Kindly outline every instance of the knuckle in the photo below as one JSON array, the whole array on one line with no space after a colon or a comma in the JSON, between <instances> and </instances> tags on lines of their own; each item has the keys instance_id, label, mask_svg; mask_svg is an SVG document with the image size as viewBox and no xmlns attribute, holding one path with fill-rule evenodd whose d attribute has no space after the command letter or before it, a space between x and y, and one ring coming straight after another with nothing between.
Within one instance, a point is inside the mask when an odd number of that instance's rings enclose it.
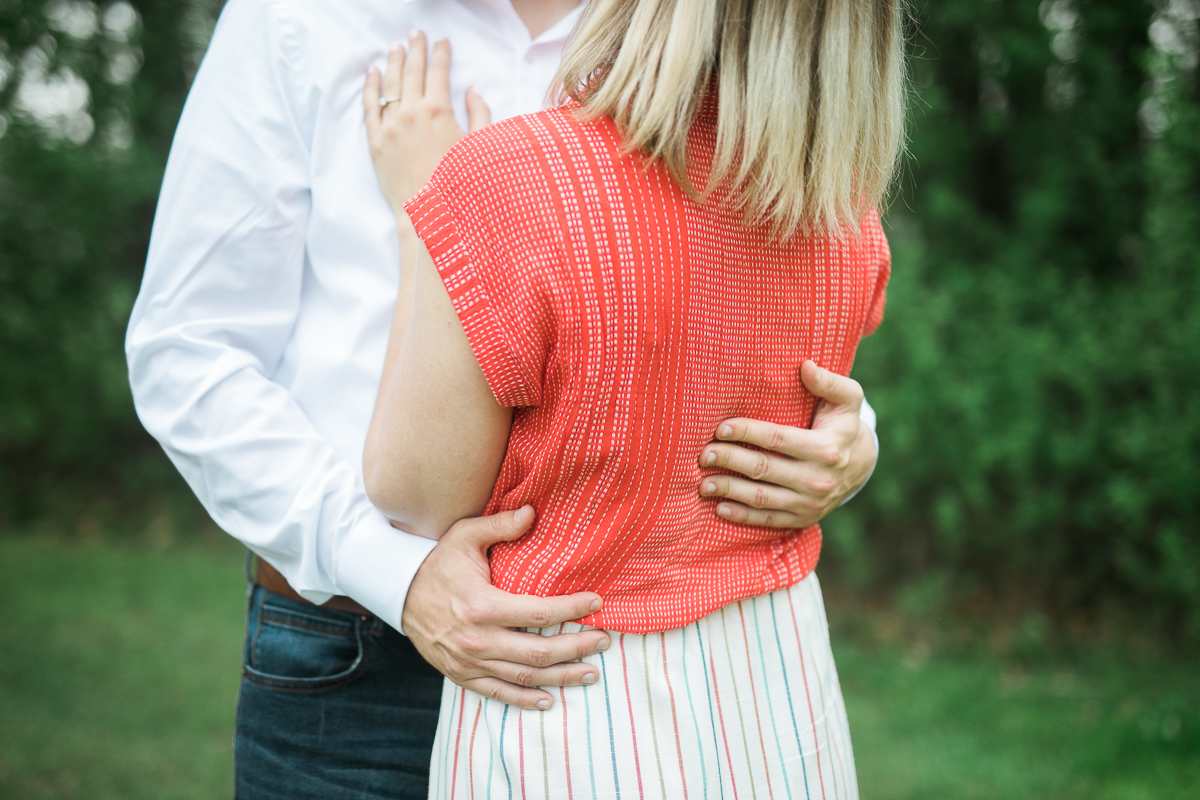
<instances>
[{"instance_id":1,"label":"knuckle","mask_svg":"<svg viewBox=\"0 0 1200 800\"><path fill-rule=\"evenodd\" d=\"M478 597L471 597L465 601L462 609L461 616L471 622L478 623L487 620L492 616L493 610L490 603L486 599Z\"/></svg>"},{"instance_id":2,"label":"knuckle","mask_svg":"<svg viewBox=\"0 0 1200 800\"><path fill-rule=\"evenodd\" d=\"M476 633L472 632L459 633L457 644L460 651L467 654L474 655L478 655L485 651L486 645L486 641Z\"/></svg>"},{"instance_id":3,"label":"knuckle","mask_svg":"<svg viewBox=\"0 0 1200 800\"><path fill-rule=\"evenodd\" d=\"M769 503L769 494L763 487L756 487L754 490L751 505L757 509L764 509Z\"/></svg>"},{"instance_id":4,"label":"knuckle","mask_svg":"<svg viewBox=\"0 0 1200 800\"><path fill-rule=\"evenodd\" d=\"M830 444L820 449L818 453L818 462L828 466L837 466L841 460L841 450L835 445Z\"/></svg>"},{"instance_id":5,"label":"knuckle","mask_svg":"<svg viewBox=\"0 0 1200 800\"><path fill-rule=\"evenodd\" d=\"M750 477L755 480L762 480L768 477L771 471L771 459L764 453L756 453L749 474Z\"/></svg>"},{"instance_id":6,"label":"knuckle","mask_svg":"<svg viewBox=\"0 0 1200 800\"><path fill-rule=\"evenodd\" d=\"M777 451L783 448L786 443L784 427L773 425L768 428L764 441L764 447L769 450Z\"/></svg>"},{"instance_id":7,"label":"knuckle","mask_svg":"<svg viewBox=\"0 0 1200 800\"><path fill-rule=\"evenodd\" d=\"M798 505L803 509L811 513L818 514L825 509L826 504L822 499L808 497L810 498L802 498Z\"/></svg>"},{"instance_id":8,"label":"knuckle","mask_svg":"<svg viewBox=\"0 0 1200 800\"><path fill-rule=\"evenodd\" d=\"M456 659L452 667L447 673L452 682L461 684L465 682L479 678L483 673L479 665L473 662L467 662Z\"/></svg>"},{"instance_id":9,"label":"knuckle","mask_svg":"<svg viewBox=\"0 0 1200 800\"><path fill-rule=\"evenodd\" d=\"M821 497L826 497L833 492L836 487L836 481L829 477L820 477L809 480L807 487L812 494Z\"/></svg>"},{"instance_id":10,"label":"knuckle","mask_svg":"<svg viewBox=\"0 0 1200 800\"><path fill-rule=\"evenodd\" d=\"M549 648L545 646L539 646L530 651L529 658L531 664L539 668L545 668L549 666L553 663L553 655Z\"/></svg>"},{"instance_id":11,"label":"knuckle","mask_svg":"<svg viewBox=\"0 0 1200 800\"><path fill-rule=\"evenodd\" d=\"M529 687L533 685L535 680L535 673L532 667L520 667L515 673L513 682L518 685L524 687Z\"/></svg>"},{"instance_id":12,"label":"knuckle","mask_svg":"<svg viewBox=\"0 0 1200 800\"><path fill-rule=\"evenodd\" d=\"M549 608L544 606L539 606L533 610L530 617L535 627L543 628L550 627L554 622L553 614Z\"/></svg>"}]
</instances>

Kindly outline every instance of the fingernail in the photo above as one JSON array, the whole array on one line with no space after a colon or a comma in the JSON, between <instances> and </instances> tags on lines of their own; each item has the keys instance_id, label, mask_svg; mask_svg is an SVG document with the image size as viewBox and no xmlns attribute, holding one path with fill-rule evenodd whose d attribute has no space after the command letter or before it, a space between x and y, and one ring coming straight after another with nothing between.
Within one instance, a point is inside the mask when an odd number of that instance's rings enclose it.
<instances>
[{"instance_id":1,"label":"fingernail","mask_svg":"<svg viewBox=\"0 0 1200 800\"><path fill-rule=\"evenodd\" d=\"M421 30L415 28L410 30L409 37L410 39L414 39L422 35Z\"/></svg>"},{"instance_id":2,"label":"fingernail","mask_svg":"<svg viewBox=\"0 0 1200 800\"><path fill-rule=\"evenodd\" d=\"M714 452L711 452L707 454L705 461L706 464L712 464L716 461L716 456Z\"/></svg>"},{"instance_id":3,"label":"fingernail","mask_svg":"<svg viewBox=\"0 0 1200 800\"><path fill-rule=\"evenodd\" d=\"M704 487L705 494L711 494L715 493L716 489L715 483L711 482L707 482Z\"/></svg>"},{"instance_id":4,"label":"fingernail","mask_svg":"<svg viewBox=\"0 0 1200 800\"><path fill-rule=\"evenodd\" d=\"M514 517L514 521L518 524L523 524L526 518L526 510L523 506L515 512Z\"/></svg>"},{"instance_id":5,"label":"fingernail","mask_svg":"<svg viewBox=\"0 0 1200 800\"><path fill-rule=\"evenodd\" d=\"M466 90L465 94L469 96L479 94L474 86L469 86Z\"/></svg>"},{"instance_id":6,"label":"fingernail","mask_svg":"<svg viewBox=\"0 0 1200 800\"><path fill-rule=\"evenodd\" d=\"M390 43L392 44L389 47L389 52L393 53L399 51L402 47L402 43L398 41Z\"/></svg>"},{"instance_id":7,"label":"fingernail","mask_svg":"<svg viewBox=\"0 0 1200 800\"><path fill-rule=\"evenodd\" d=\"M731 510L726 506L722 505L718 506L717 513L721 516L727 518L731 516Z\"/></svg>"},{"instance_id":8,"label":"fingernail","mask_svg":"<svg viewBox=\"0 0 1200 800\"><path fill-rule=\"evenodd\" d=\"M551 706L551 701L547 699L542 699L536 704L538 709L543 710L548 710Z\"/></svg>"},{"instance_id":9,"label":"fingernail","mask_svg":"<svg viewBox=\"0 0 1200 800\"><path fill-rule=\"evenodd\" d=\"M607 650L611 642L610 638L606 637L597 645L597 651L600 652Z\"/></svg>"},{"instance_id":10,"label":"fingernail","mask_svg":"<svg viewBox=\"0 0 1200 800\"><path fill-rule=\"evenodd\" d=\"M596 679L596 673L589 672L583 677L582 682L585 685L591 685L595 683Z\"/></svg>"},{"instance_id":11,"label":"fingernail","mask_svg":"<svg viewBox=\"0 0 1200 800\"><path fill-rule=\"evenodd\" d=\"M446 36L442 36L435 40L435 44L437 44L448 43L448 39Z\"/></svg>"},{"instance_id":12,"label":"fingernail","mask_svg":"<svg viewBox=\"0 0 1200 800\"><path fill-rule=\"evenodd\" d=\"M592 613L598 612L601 608L602 604L602 600L598 598L591 603L590 608Z\"/></svg>"},{"instance_id":13,"label":"fingernail","mask_svg":"<svg viewBox=\"0 0 1200 800\"><path fill-rule=\"evenodd\" d=\"M719 435L722 438L727 438L733 435L733 431L732 427L728 425L723 425L720 430Z\"/></svg>"}]
</instances>

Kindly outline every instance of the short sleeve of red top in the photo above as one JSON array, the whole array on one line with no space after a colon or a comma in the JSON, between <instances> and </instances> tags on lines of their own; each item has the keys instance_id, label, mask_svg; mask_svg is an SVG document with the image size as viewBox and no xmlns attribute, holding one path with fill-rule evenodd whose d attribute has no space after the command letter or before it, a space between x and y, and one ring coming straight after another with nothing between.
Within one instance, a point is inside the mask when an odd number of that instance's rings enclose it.
<instances>
[{"instance_id":1,"label":"short sleeve of red top","mask_svg":"<svg viewBox=\"0 0 1200 800\"><path fill-rule=\"evenodd\" d=\"M452 193L443 193L432 183L408 203L409 212L414 220L421 219L418 229L437 266L489 385L500 404L507 407L537 406L541 396L541 345L536 329L531 328L531 299L520 282L508 280L518 272L502 246L482 242L482 231L467 220L477 216L473 203L463 203Z\"/></svg>"},{"instance_id":2,"label":"short sleeve of red top","mask_svg":"<svg viewBox=\"0 0 1200 800\"><path fill-rule=\"evenodd\" d=\"M661 168L625 152L611 120L580 121L567 106L501 122L462 140L443 160L430 182L406 207L449 292L469 342L499 403L516 408L509 446L486 514L533 504L539 512L534 528L520 540L491 548L493 583L505 591L548 596L589 589L605 597L604 609L584 622L620 631L645 632L681 627L730 602L773 591L801 580L814 568L820 551L821 529L765 530L728 522L715 515L716 500L698 497L697 488L707 473L696 461L719 421L741 415L806 428L816 403L799 383L799 366L807 359L848 375L858 342L881 323L891 259L877 214L868 213L859 236L775 238L762 226L747 226L720 190L705 204L690 200ZM688 144L699 184L715 147L715 120L704 116L695 126Z\"/></svg>"},{"instance_id":3,"label":"short sleeve of red top","mask_svg":"<svg viewBox=\"0 0 1200 800\"><path fill-rule=\"evenodd\" d=\"M512 141L505 149L486 147L483 136L462 143L445 158L431 181L405 207L445 283L472 347L498 402L505 407L540 406L544 360L555 331L547 317L539 279L547 263L561 262L541 212L549 199L526 184L526 177L535 165L527 162L533 154L527 147L521 153Z\"/></svg>"}]
</instances>

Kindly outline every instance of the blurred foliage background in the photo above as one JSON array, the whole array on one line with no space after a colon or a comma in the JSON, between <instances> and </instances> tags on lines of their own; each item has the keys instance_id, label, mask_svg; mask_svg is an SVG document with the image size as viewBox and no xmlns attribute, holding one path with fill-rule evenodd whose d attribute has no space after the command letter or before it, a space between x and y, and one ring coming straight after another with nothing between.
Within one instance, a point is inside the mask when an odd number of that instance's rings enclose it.
<instances>
[{"instance_id":1,"label":"blurred foliage background","mask_svg":"<svg viewBox=\"0 0 1200 800\"><path fill-rule=\"evenodd\" d=\"M913 46L912 160L891 214L895 267L886 325L862 347L855 373L879 411L883 459L868 491L828 525L833 562L857 584L903 586L910 605L938 607L989 600L1020 614L1037 609L1061 620L1121 611L1138 625L1163 623L1193 639L1200 635L1200 94L1197 82L1197 19L1200 7L1194 0L1007 0L944 0L919 4Z\"/></svg>"},{"instance_id":2,"label":"blurred foliage background","mask_svg":"<svg viewBox=\"0 0 1200 800\"><path fill-rule=\"evenodd\" d=\"M911 155L887 218L896 259L887 322L862 348L855 372L879 412L883 458L867 492L829 520L825 570L850 589L900 599L916 612L963 606L1062 621L1122 613L1200 638L1200 102L1196 0L919 0L913 5ZM177 116L221 5L220 0L0 1L0 517L9 528L53 515L86 527L96 518L162 504L191 513L187 490L133 415L122 349L123 330L139 283L160 178Z\"/></svg>"}]
</instances>

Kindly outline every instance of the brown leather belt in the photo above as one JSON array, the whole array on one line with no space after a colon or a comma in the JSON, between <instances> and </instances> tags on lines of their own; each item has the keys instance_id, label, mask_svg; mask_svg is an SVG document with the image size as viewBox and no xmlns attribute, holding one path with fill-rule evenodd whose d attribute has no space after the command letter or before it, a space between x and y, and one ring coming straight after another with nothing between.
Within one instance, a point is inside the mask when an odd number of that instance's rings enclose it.
<instances>
[{"instance_id":1,"label":"brown leather belt","mask_svg":"<svg viewBox=\"0 0 1200 800\"><path fill-rule=\"evenodd\" d=\"M297 602L312 604L292 588L284 576L270 564L261 558L256 558L256 583L271 592ZM355 614L366 617L374 616L369 610L347 596L334 596L319 607Z\"/></svg>"}]
</instances>

